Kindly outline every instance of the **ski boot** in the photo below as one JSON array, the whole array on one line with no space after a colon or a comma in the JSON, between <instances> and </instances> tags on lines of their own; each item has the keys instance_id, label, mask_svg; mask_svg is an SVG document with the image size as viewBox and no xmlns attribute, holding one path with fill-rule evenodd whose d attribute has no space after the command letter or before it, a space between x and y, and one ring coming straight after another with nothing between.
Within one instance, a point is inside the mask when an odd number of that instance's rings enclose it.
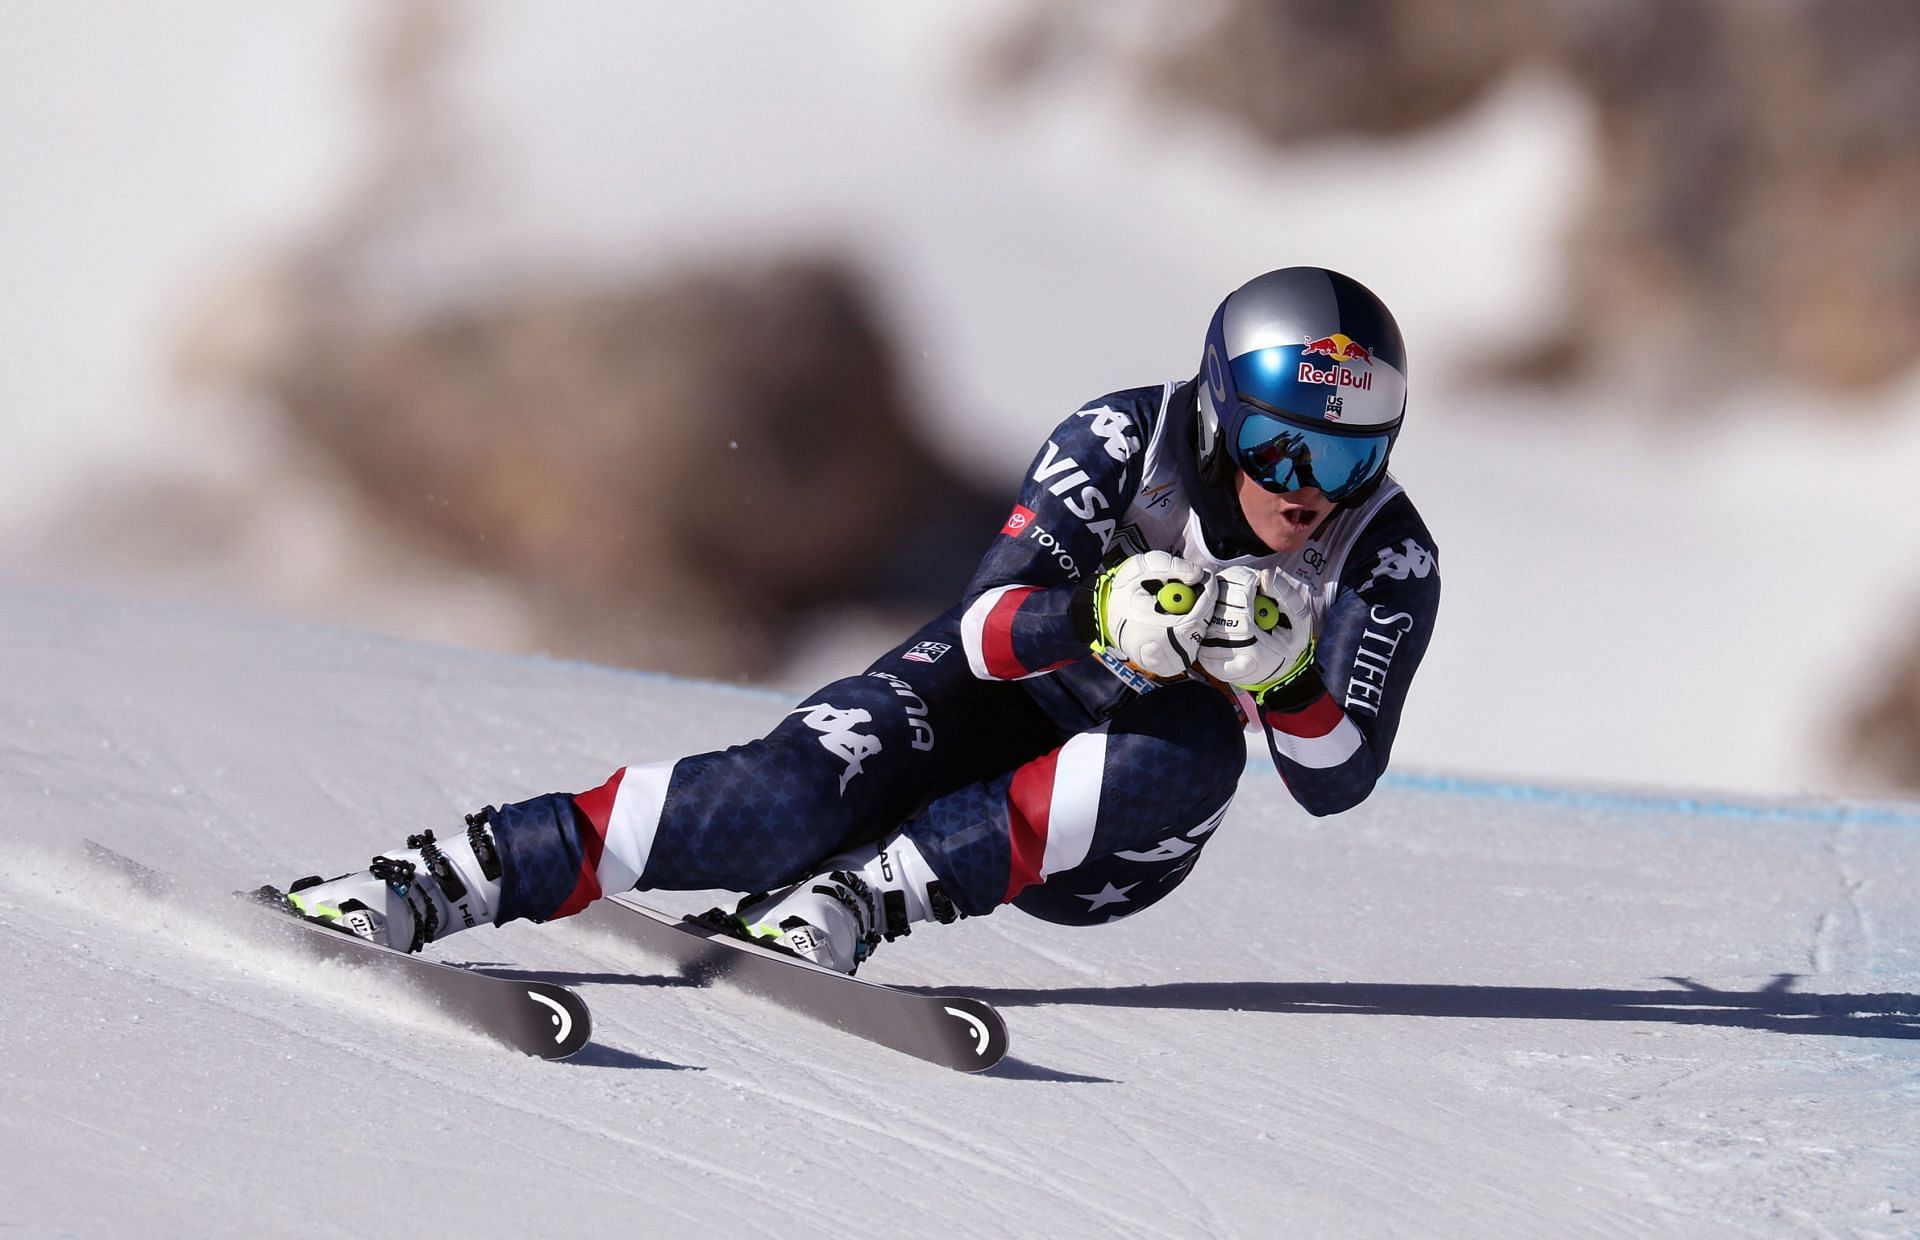
<instances>
[{"instance_id":1,"label":"ski boot","mask_svg":"<svg viewBox=\"0 0 1920 1240\"><path fill-rule=\"evenodd\" d=\"M284 895L266 887L256 894L265 902L283 900L290 911L384 946L411 953L450 934L483 923L492 924L499 905L501 867L488 824L488 810L467 816L464 836L441 843L430 830L408 837L406 848L375 856L366 870L327 880L311 876L294 881Z\"/></svg>"},{"instance_id":2,"label":"ski boot","mask_svg":"<svg viewBox=\"0 0 1920 1240\"><path fill-rule=\"evenodd\" d=\"M867 845L826 860L820 875L775 893L761 893L745 897L731 914L717 909L693 920L843 973L853 974L882 942L909 935L911 922L951 923L960 914L916 846L905 835L896 835L883 846Z\"/></svg>"}]
</instances>

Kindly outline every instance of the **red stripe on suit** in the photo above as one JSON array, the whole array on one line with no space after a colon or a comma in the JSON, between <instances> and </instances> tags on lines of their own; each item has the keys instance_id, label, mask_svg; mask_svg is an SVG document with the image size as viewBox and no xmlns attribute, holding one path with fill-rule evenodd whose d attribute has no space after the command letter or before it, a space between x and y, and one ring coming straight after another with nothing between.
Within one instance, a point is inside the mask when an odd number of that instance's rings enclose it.
<instances>
[{"instance_id":1,"label":"red stripe on suit","mask_svg":"<svg viewBox=\"0 0 1920 1240\"><path fill-rule=\"evenodd\" d=\"M590 828L581 833L582 868L574 890L552 916L553 920L576 914L603 894L597 875L615 800L626 769L621 767L604 785L574 796L573 801Z\"/></svg>"},{"instance_id":2,"label":"red stripe on suit","mask_svg":"<svg viewBox=\"0 0 1920 1240\"><path fill-rule=\"evenodd\" d=\"M1332 732L1346 717L1343 709L1329 693L1323 693L1318 699L1303 710L1287 713L1265 711L1265 719L1270 726L1291 736L1307 739L1322 737Z\"/></svg>"},{"instance_id":3,"label":"red stripe on suit","mask_svg":"<svg viewBox=\"0 0 1920 1240\"><path fill-rule=\"evenodd\" d=\"M1031 671L1019 661L1014 652L1012 630L1013 621L1022 603L1030 596L1038 591L1038 587L1023 587L1009 590L997 600L984 621L982 633L982 654L989 672L994 678L1009 680L1025 677Z\"/></svg>"},{"instance_id":4,"label":"red stripe on suit","mask_svg":"<svg viewBox=\"0 0 1920 1240\"><path fill-rule=\"evenodd\" d=\"M1041 880L1049 827L1058 751L1054 750L1023 765L1014 772L1008 794L1010 861L1006 901L1010 901L1026 887Z\"/></svg>"}]
</instances>

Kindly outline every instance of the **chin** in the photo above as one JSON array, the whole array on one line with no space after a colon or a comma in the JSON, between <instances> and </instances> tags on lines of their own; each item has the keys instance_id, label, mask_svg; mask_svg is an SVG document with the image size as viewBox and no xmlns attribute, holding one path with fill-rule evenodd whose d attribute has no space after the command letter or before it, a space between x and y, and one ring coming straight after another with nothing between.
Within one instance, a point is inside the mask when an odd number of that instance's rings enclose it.
<instances>
[{"instance_id":1,"label":"chin","mask_svg":"<svg viewBox=\"0 0 1920 1240\"><path fill-rule=\"evenodd\" d=\"M1273 554L1287 554L1300 550L1306 543L1312 532L1312 527L1303 529L1291 525L1255 530Z\"/></svg>"}]
</instances>

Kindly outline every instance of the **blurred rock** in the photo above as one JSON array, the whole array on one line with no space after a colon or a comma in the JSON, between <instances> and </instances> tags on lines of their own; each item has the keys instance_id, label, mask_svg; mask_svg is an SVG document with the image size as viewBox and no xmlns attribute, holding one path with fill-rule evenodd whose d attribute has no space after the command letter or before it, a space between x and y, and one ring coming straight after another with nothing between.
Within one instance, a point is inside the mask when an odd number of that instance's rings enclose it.
<instances>
[{"instance_id":1,"label":"blurred rock","mask_svg":"<svg viewBox=\"0 0 1920 1240\"><path fill-rule=\"evenodd\" d=\"M1875 664L1876 691L1849 719L1841 755L1851 774L1880 787L1910 791L1920 790L1920 634L1916 634L1893 658Z\"/></svg>"},{"instance_id":2,"label":"blurred rock","mask_svg":"<svg viewBox=\"0 0 1920 1240\"><path fill-rule=\"evenodd\" d=\"M1845 393L1887 383L1920 361L1920 8L1907 0L1468 0L1443 6L1410 0L1223 0L1203 5L1151 0L1116 7L1093 0L1049 0L1031 6L983 56L984 77L1005 90L1096 62L1122 67L1145 93L1226 118L1276 149L1343 138L1403 135L1455 116L1516 68L1543 67L1573 82L1595 109L1601 167L1567 244L1567 327L1519 348L1507 342L1472 369L1499 381L1569 381L1606 365L1652 376L1669 391L1784 380L1834 394L1832 409L1846 413ZM1920 790L1920 639L1914 639L1882 692L1850 724L1843 760L1879 784Z\"/></svg>"},{"instance_id":3,"label":"blurred rock","mask_svg":"<svg viewBox=\"0 0 1920 1240\"><path fill-rule=\"evenodd\" d=\"M1790 376L1807 384L1856 388L1884 382L1912 366L1920 351L1920 230L1913 207L1920 178L1920 8L1895 0L1800 0L1755 6L1732 0L1671 4L1573 6L1562 60L1598 101L1605 166L1576 244L1576 321L1591 320L1602 343L1623 351L1652 342L1657 359L1675 361L1705 342L1719 365Z\"/></svg>"},{"instance_id":4,"label":"blurred rock","mask_svg":"<svg viewBox=\"0 0 1920 1240\"><path fill-rule=\"evenodd\" d=\"M435 205L458 194L481 136L464 131L447 78L468 12L444 0L395 0L380 9L365 85L373 127L367 159L308 238L230 280L183 335L174 360L183 384L255 424L286 429L267 457L283 477L221 488L197 509L218 514L256 500L262 525L277 493L346 493L317 579L278 588L279 598L385 587L392 571L485 584L494 614L513 617L531 645L561 654L711 675L757 678L774 668L808 608L888 605L915 620L956 600L1003 511L1000 498L980 495L924 448L881 316L853 266L829 253L764 254L648 280L554 275L535 285L467 273L450 288L407 278L409 242L433 235ZM118 545L137 546L142 502L182 503L177 486L96 514L89 528L119 527ZM413 605L400 627L422 629ZM212 540L257 549L257 538ZM384 556L361 542L406 549Z\"/></svg>"},{"instance_id":5,"label":"blurred rock","mask_svg":"<svg viewBox=\"0 0 1920 1240\"><path fill-rule=\"evenodd\" d=\"M1569 246L1572 341L1547 340L1510 370L1513 378L1567 377L1599 361L1623 361L1704 384L1780 375L1811 385L1857 389L1886 382L1920 358L1920 84L1920 5L1898 0L1561 0L1547 4L1489 0L1435 6L1415 0L1223 0L1207 7L1143 0L1122 19L1094 0L1053 0L1036 8L989 55L991 75L1005 82L1033 78L1074 57L1097 56L1129 65L1144 89L1232 119L1276 148L1344 136L1398 134L1453 116L1520 64L1548 65L1575 81L1596 106L1603 166Z\"/></svg>"},{"instance_id":6,"label":"blurred rock","mask_svg":"<svg viewBox=\"0 0 1920 1240\"><path fill-rule=\"evenodd\" d=\"M281 410L293 435L331 462L379 523L460 563L513 583L535 606L544 647L569 654L711 674L761 675L779 658L783 628L801 611L828 603L917 601L923 609L956 599L993 524L991 506L932 458L914 431L893 355L863 289L847 267L825 259L789 259L683 273L655 284L588 289L552 284L402 317L361 306L323 281L251 280L184 351L183 371ZM975 530L973 541L950 542L954 528Z\"/></svg>"}]
</instances>

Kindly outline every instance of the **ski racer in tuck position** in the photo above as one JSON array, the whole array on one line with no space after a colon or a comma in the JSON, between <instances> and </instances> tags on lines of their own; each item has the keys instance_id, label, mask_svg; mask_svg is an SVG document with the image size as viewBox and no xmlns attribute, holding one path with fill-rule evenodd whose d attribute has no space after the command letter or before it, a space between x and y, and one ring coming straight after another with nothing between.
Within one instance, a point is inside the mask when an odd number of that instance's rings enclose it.
<instances>
[{"instance_id":1,"label":"ski racer in tuck position","mask_svg":"<svg viewBox=\"0 0 1920 1240\"><path fill-rule=\"evenodd\" d=\"M1056 924L1090 925L1132 915L1164 898L1186 877L1228 809L1246 760L1245 728L1260 728L1291 796L1312 815L1340 813L1366 799L1386 765L1409 685L1429 642L1440 592L1435 545L1410 498L1385 469L1404 415L1407 387L1401 332L1385 306L1357 281L1317 267L1267 272L1227 296L1211 320L1197 377L1103 396L1067 418L1041 447L1012 510L960 601L860 673L812 693L765 738L721 751L619 769L601 787L482 809L444 839L422 832L353 875L296 882L287 899L298 911L407 952L479 923L566 918L608 892L719 889L755 893L709 922L847 973L914 924L990 914L1005 903Z\"/></svg>"}]
</instances>

